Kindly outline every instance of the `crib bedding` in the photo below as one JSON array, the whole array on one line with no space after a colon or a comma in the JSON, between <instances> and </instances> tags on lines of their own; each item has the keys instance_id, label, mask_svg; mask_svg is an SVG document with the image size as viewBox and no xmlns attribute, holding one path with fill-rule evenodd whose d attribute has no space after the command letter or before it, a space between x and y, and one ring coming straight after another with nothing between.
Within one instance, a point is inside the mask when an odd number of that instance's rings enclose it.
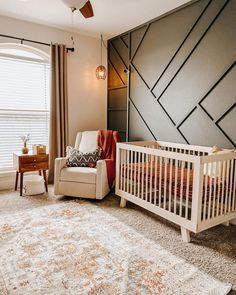
<instances>
[{"instance_id":1,"label":"crib bedding","mask_svg":"<svg viewBox=\"0 0 236 295\"><path fill-rule=\"evenodd\" d=\"M193 179L194 169L172 165L168 163L151 163L137 163L135 164L128 164L125 168L123 165L122 172L122 176L127 179L132 180L134 185L134 180L136 180L136 187L138 182L143 182L145 186L150 188L167 192L182 198L192 200L193 190ZM218 198L225 197L229 191L233 189L233 183L228 183L230 182L218 177L211 177L204 174L203 181L203 200L212 198L213 196L217 196Z\"/></svg>"}]
</instances>

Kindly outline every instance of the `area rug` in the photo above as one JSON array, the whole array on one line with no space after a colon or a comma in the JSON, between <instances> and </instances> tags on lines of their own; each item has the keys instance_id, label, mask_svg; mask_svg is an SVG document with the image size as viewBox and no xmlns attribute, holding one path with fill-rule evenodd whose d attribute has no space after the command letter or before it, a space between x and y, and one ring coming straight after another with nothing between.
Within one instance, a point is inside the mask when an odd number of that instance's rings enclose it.
<instances>
[{"instance_id":1,"label":"area rug","mask_svg":"<svg viewBox=\"0 0 236 295\"><path fill-rule=\"evenodd\" d=\"M84 294L118 295L133 294L198 295L223 295L228 293L231 286L215 279L204 273L182 259L173 255L156 243L147 239L100 208L93 204L83 201L72 202L53 205L21 211L20 213L2 215L0 223L0 294L15 294L19 295L38 294L46 294L55 295L71 294L75 295Z\"/></svg>"}]
</instances>

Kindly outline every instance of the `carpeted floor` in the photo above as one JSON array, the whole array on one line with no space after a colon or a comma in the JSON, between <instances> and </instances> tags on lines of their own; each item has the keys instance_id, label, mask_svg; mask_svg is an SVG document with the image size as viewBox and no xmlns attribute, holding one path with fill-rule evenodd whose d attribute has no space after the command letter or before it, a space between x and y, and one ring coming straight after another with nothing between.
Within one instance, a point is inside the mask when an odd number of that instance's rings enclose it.
<instances>
[{"instance_id":1,"label":"carpeted floor","mask_svg":"<svg viewBox=\"0 0 236 295\"><path fill-rule=\"evenodd\" d=\"M233 284L233 290L228 294L235 295L236 293L236 226L232 226L227 227L221 226L216 227L199 234L192 234L192 242L188 244L182 242L179 228L139 207L129 203L127 207L123 209L119 208L119 198L111 194L101 201L91 200L87 200L100 208L126 225L130 226L134 230L144 237L151 241L156 243L167 250L174 255L179 257L211 276L223 282ZM18 192L14 192L10 191L0 192L0 218L5 214L18 212L22 210L59 203L71 201L72 198L66 197L55 197L51 186L48 195L29 197L20 197Z\"/></svg>"}]
</instances>

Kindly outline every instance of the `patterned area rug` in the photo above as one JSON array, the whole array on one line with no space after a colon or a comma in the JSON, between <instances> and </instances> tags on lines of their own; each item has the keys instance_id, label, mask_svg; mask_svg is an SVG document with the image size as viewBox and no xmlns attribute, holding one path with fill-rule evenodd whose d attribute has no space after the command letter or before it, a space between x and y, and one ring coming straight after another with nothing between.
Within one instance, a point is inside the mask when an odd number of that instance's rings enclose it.
<instances>
[{"instance_id":1,"label":"patterned area rug","mask_svg":"<svg viewBox=\"0 0 236 295\"><path fill-rule=\"evenodd\" d=\"M202 272L182 259L173 255L156 243L147 239L117 219L95 205L84 201L74 201L72 202L25 210L18 213L2 215L0 223L0 294L15 294L19 295L38 294L62 295L67 294L77 295L82 294L122 295L129 294L163 294L167 295L182 294L201 295L205 294L212 295L223 295L229 292L230 286L219 281Z\"/></svg>"}]
</instances>

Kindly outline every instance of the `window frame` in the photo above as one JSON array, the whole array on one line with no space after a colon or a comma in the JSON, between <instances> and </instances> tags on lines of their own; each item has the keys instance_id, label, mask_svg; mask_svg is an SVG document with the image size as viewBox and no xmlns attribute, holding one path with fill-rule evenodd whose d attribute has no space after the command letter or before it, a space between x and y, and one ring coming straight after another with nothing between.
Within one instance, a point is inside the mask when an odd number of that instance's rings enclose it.
<instances>
[{"instance_id":1,"label":"window frame","mask_svg":"<svg viewBox=\"0 0 236 295\"><path fill-rule=\"evenodd\" d=\"M0 43L0 49L15 49L20 50L34 54L38 56L39 58L26 57L18 55L0 53L1 56L16 59L28 60L29 61L42 62L50 64L50 55L37 48L23 44L11 43Z\"/></svg>"},{"instance_id":2,"label":"window frame","mask_svg":"<svg viewBox=\"0 0 236 295\"><path fill-rule=\"evenodd\" d=\"M31 53L39 57L34 57L36 58L30 57L11 54L3 53L0 52L0 57L7 58L15 60L21 60L26 62L37 63L43 63L48 64L49 68L50 66L50 55L43 51L37 48L23 44L11 43L0 43L0 49L15 49L20 50ZM5 173L3 174L14 171L13 166L12 164L12 167L0 167L0 174ZM40 110L30 110L31 111L41 112L50 114L51 112L50 107L50 103L49 105L49 109L48 111ZM24 112L24 110L12 109L8 111L23 112ZM0 108L0 110L5 110L3 109ZM48 139L48 143L49 145L49 141ZM26 110L26 111L30 111L28 110ZM50 81L50 76L49 79Z\"/></svg>"}]
</instances>

